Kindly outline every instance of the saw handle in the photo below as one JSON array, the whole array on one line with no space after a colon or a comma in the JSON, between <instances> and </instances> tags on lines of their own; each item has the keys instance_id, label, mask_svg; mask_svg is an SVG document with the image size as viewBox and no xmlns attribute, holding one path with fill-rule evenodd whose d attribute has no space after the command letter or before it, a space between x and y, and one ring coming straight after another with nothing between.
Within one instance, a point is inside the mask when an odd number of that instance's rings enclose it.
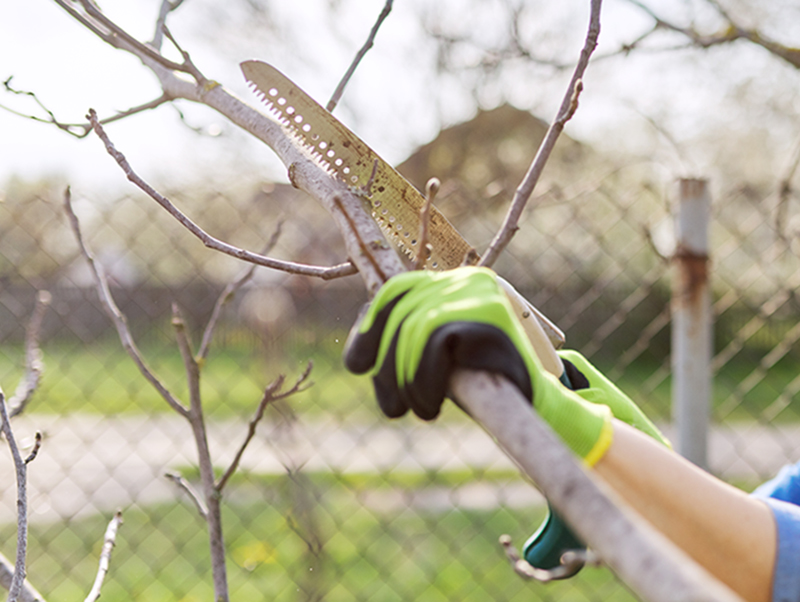
<instances>
[{"instance_id":1,"label":"saw handle","mask_svg":"<svg viewBox=\"0 0 800 602\"><path fill-rule=\"evenodd\" d=\"M498 283L504 291L517 317L520 321L544 368L553 375L560 378L565 374L562 362L555 350L563 346L564 336L562 332L507 281L501 277L497 276Z\"/></svg>"},{"instance_id":2,"label":"saw handle","mask_svg":"<svg viewBox=\"0 0 800 602\"><path fill-rule=\"evenodd\" d=\"M574 389L561 359L556 352L556 347L563 346L564 334L556 327L506 280L498 276L498 282L504 290L531 343L544 368L552 374L558 377L565 386ZM565 552L578 549L584 550L585 546L571 530L563 519L548 502L548 510L544 521L523 547L523 557L529 564L538 569L550 570L562 566L561 559ZM574 576L584 565L577 562L572 570L553 578L561 579Z\"/></svg>"}]
</instances>

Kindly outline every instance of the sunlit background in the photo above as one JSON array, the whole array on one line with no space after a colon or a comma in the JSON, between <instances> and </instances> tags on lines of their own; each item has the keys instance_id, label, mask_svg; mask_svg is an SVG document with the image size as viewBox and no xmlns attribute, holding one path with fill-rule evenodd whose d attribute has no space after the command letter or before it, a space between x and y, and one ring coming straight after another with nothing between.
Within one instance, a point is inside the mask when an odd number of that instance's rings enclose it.
<instances>
[{"instance_id":1,"label":"sunlit background","mask_svg":"<svg viewBox=\"0 0 800 602\"><path fill-rule=\"evenodd\" d=\"M800 455L798 421L798 198L794 190L800 145L800 67L791 43L800 36L800 7L791 0L723 2L732 20L776 44L770 49L745 40L701 48L680 31L654 27L654 14L675 26L710 37L727 30L726 18L712 0L605 1L599 45L586 74L578 112L567 125L510 248L495 266L565 331L569 345L582 350L671 432L670 375L671 206L678 177L708 178L712 195L711 254L714 325L714 386L709 461L711 471L748 490ZM173 301L183 309L196 345L220 292L247 266L208 250L129 182L94 134L78 139L42 119L82 125L91 107L103 118L159 97L158 80L134 57L104 44L51 0L6 3L0 23L0 247L0 385L10 397L24 372L23 334L39 289L53 295L40 335L45 368L40 388L14 428L27 450L34 430L45 431L44 447L29 469L31 524L28 579L50 600L83 599L92 584L104 527L117 507L125 514L103 599L206 600L213 597L205 528L189 499L162 475L173 470L197 484L196 456L188 427L157 395L125 354L97 296L64 215L63 198L68 184L88 244L109 274L112 291L151 367L179 398L188 393L170 322ZM224 498L223 513L232 599L319 600L626 600L633 597L606 569L585 569L576 579L553 585L523 583L507 565L496 537L509 532L520 545L544 515L542 499L479 429L452 407L433 425L409 417L389 422L378 415L368 381L344 373L340 358L343 341L366 295L358 276L326 282L260 269L224 310L203 373L203 394L215 467L228 467L265 386L283 373L291 384L312 360L311 388L270 407ZM437 205L479 251L486 248L559 105L586 34L589 2L397 0L334 113L419 187L432 175L443 181ZM289 186L284 169L271 150L208 108L181 100L107 125L108 134L136 171L216 237L257 252L282 223L275 257L329 266L347 260L338 232L321 206ZM206 76L257 105L239 70L240 61L256 58L272 63L324 105L384 7L384 0L186 1L168 17L170 31ZM141 41L152 39L160 2L105 0L102 10ZM10 456L0 458L0 552L13 559L16 499Z\"/></svg>"}]
</instances>

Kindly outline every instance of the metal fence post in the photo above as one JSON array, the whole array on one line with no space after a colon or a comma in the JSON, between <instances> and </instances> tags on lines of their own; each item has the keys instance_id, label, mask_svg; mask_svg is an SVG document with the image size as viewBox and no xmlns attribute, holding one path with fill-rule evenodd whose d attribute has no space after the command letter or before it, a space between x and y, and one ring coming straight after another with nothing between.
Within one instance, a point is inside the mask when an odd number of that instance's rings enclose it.
<instances>
[{"instance_id":1,"label":"metal fence post","mask_svg":"<svg viewBox=\"0 0 800 602\"><path fill-rule=\"evenodd\" d=\"M709 264L709 247L708 236L711 204L707 181L700 179L680 179L678 183L678 197L675 209L676 250L673 259L672 326L672 390L673 418L677 435L677 451L700 467L707 468L707 443L710 417L712 325L708 268Z\"/></svg>"}]
</instances>

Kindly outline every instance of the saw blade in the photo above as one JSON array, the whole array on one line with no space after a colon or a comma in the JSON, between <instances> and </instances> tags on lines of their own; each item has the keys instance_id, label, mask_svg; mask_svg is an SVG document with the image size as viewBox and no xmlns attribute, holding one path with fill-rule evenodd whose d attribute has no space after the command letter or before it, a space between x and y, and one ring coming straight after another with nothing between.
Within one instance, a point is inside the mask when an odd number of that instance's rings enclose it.
<instances>
[{"instance_id":1,"label":"saw blade","mask_svg":"<svg viewBox=\"0 0 800 602\"><path fill-rule=\"evenodd\" d=\"M240 64L247 80L265 103L272 117L276 119L322 168L349 187L353 191L369 201L374 218L388 238L409 258L416 259L419 254L420 213L425 201L421 193L390 165L349 129L284 75L267 63L251 60ZM454 268L462 264L467 254L475 251L445 217L442 213L432 206L430 212L429 232L430 254L426 261L426 267L437 270Z\"/></svg>"}]
</instances>

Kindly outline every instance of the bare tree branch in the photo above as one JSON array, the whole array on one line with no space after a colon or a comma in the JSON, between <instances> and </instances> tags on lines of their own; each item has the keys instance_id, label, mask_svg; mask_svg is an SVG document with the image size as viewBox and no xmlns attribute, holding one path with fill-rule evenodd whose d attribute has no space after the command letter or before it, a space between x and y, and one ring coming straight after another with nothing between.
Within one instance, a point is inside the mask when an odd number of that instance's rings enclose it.
<instances>
[{"instance_id":1,"label":"bare tree branch","mask_svg":"<svg viewBox=\"0 0 800 602\"><path fill-rule=\"evenodd\" d=\"M319 277L326 280L354 274L356 270L352 264L348 263L330 267L313 266L280 260L272 258L235 247L211 236L182 212L168 199L162 195L135 173L123 154L116 149L101 125L94 110L90 110L88 117L96 134L103 142L108 152L115 160L125 173L128 179L154 200L207 247L248 262L294 274Z\"/></svg>"},{"instance_id":2,"label":"bare tree branch","mask_svg":"<svg viewBox=\"0 0 800 602\"><path fill-rule=\"evenodd\" d=\"M4 85L5 90L11 94L28 96L49 116L47 119L33 115L23 113L0 104L0 108L18 116L42 123L53 125L71 135L80 139L86 137L92 130L91 123L65 123L58 120L53 112L47 108L34 92L15 89L10 84L13 76L5 80ZM102 124L108 124L145 111L153 109L173 100L169 95L163 93L160 97L148 102L117 113L107 118L98 120Z\"/></svg>"},{"instance_id":3,"label":"bare tree branch","mask_svg":"<svg viewBox=\"0 0 800 602\"><path fill-rule=\"evenodd\" d=\"M391 12L392 8L393 0L387 0L365 43L358 52L333 94L326 107L329 112L333 112L344 92L344 90L361 61L374 44L374 40L381 25Z\"/></svg>"},{"instance_id":4,"label":"bare tree branch","mask_svg":"<svg viewBox=\"0 0 800 602\"><path fill-rule=\"evenodd\" d=\"M55 0L56 3L107 43L116 48L135 51L140 56L149 58L169 70L183 72L193 76L199 85L205 85L207 81L192 64L185 63L181 64L167 59L154 48L137 40L105 15L93 0L78 0L83 9L83 13L67 0Z\"/></svg>"},{"instance_id":5,"label":"bare tree branch","mask_svg":"<svg viewBox=\"0 0 800 602\"><path fill-rule=\"evenodd\" d=\"M420 211L420 230L418 234L419 244L419 251L414 264L414 270L420 270L424 268L430 253L429 236L430 208L440 188L440 181L436 178L431 178L426 185L426 190L425 201Z\"/></svg>"},{"instance_id":6,"label":"bare tree branch","mask_svg":"<svg viewBox=\"0 0 800 602\"><path fill-rule=\"evenodd\" d=\"M22 457L11 427L4 393L0 389L0 427L9 447L14 463L17 488L17 545L13 577L9 586L8 602L17 602L20 598L25 587L28 527L27 507L27 465L35 456L35 452L26 461ZM41 441L41 437L39 434L37 441L36 452Z\"/></svg>"},{"instance_id":7,"label":"bare tree branch","mask_svg":"<svg viewBox=\"0 0 800 602\"><path fill-rule=\"evenodd\" d=\"M14 564L5 557L4 555L0 554L0 586L9 591L14 575ZM26 580L20 593L18 598L18 602L45 602L44 597Z\"/></svg>"},{"instance_id":8,"label":"bare tree branch","mask_svg":"<svg viewBox=\"0 0 800 602\"><path fill-rule=\"evenodd\" d=\"M172 472L168 472L163 475L164 477L170 480L186 493L194 504L199 514L204 521L208 521L208 511L199 493L192 487L190 483L183 478L180 474Z\"/></svg>"},{"instance_id":9,"label":"bare tree branch","mask_svg":"<svg viewBox=\"0 0 800 602\"><path fill-rule=\"evenodd\" d=\"M148 367L141 354L129 330L126 317L121 312L117 306L110 291L102 266L98 263L84 242L80 228L79 221L72 208L70 187L66 187L64 198L64 205L72 230L80 249L90 268L103 308L113 323L124 348L137 366L140 372L151 384L172 409L182 416L187 417L189 411L181 402L177 400Z\"/></svg>"},{"instance_id":10,"label":"bare tree branch","mask_svg":"<svg viewBox=\"0 0 800 602\"><path fill-rule=\"evenodd\" d=\"M491 267L519 229L518 223L524 209L555 146L557 140L567 121L573 116L578 104L578 98L582 88L582 79L592 54L597 45L600 27L601 0L592 0L589 26L585 42L565 95L555 119L549 127L532 163L523 180L517 189L501 228L495 236L479 264Z\"/></svg>"},{"instance_id":11,"label":"bare tree branch","mask_svg":"<svg viewBox=\"0 0 800 602\"><path fill-rule=\"evenodd\" d=\"M200 388L200 372L198 364L192 352L185 323L177 305L173 303L173 314L172 323L178 345L183 360L189 390L190 406L187 418L192 430L197 450L199 470L206 510L205 518L208 527L212 573L216 602L227 602L229 595L227 580L226 557L223 535L221 509L221 497L215 487L215 479L202 404Z\"/></svg>"},{"instance_id":12,"label":"bare tree branch","mask_svg":"<svg viewBox=\"0 0 800 602\"><path fill-rule=\"evenodd\" d=\"M41 448L43 438L41 431L36 431L34 438L34 444L31 450L28 455L23 461L25 465L31 463L37 456Z\"/></svg>"},{"instance_id":13,"label":"bare tree branch","mask_svg":"<svg viewBox=\"0 0 800 602\"><path fill-rule=\"evenodd\" d=\"M116 542L116 538L119 526L123 523L121 511L117 511L109 523L104 535L104 541L100 556L98 570L93 586L86 598L84 602L95 602L100 598L102 586L106 575L110 567L111 555Z\"/></svg>"},{"instance_id":14,"label":"bare tree branch","mask_svg":"<svg viewBox=\"0 0 800 602\"><path fill-rule=\"evenodd\" d=\"M267 387L254 415L248 424L248 429L244 440L240 446L232 462L221 478L217 482L216 487L217 491L221 493L227 482L237 469L243 455L245 451L255 434L257 426L264 414L266 407L273 402L287 397L303 390L307 387L303 386L310 374L313 365L310 361L305 370L300 376L291 388L284 392L280 392L284 379L282 375Z\"/></svg>"},{"instance_id":15,"label":"bare tree branch","mask_svg":"<svg viewBox=\"0 0 800 602\"><path fill-rule=\"evenodd\" d=\"M343 183L335 181L288 138L278 122L252 108L216 82L194 83L178 76L174 71L137 46L131 45L117 38L109 42L109 32L90 18L82 11L75 9L64 0L54 0L75 19L100 38L138 57L159 79L164 93L175 99L184 99L204 104L220 113L232 122L270 146L289 170L293 183L319 201L326 207L344 236L346 244L352 249L355 236L348 230L345 217L336 208L333 198L338 198L341 205L351 208L358 221L362 233L369 236L369 240L382 240L382 234L369 216L361 216L358 210L362 200ZM396 251L388 245L381 249L374 249L370 260L361 252L356 253L350 258L362 274L373 272L372 260L389 268L396 259ZM367 285L369 295L374 294L382 281L377 278L368 278ZM222 252L230 253L233 249L223 248ZM233 251L234 256L247 255ZM333 278L333 272L327 274Z\"/></svg>"},{"instance_id":16,"label":"bare tree branch","mask_svg":"<svg viewBox=\"0 0 800 602\"><path fill-rule=\"evenodd\" d=\"M477 69L485 73L492 73L505 62L520 59L530 63L560 71L574 67L573 63L566 63L553 58L547 58L537 55L525 42L521 34L519 25L526 7L524 1L515 5L509 2L505 2L509 21L506 34L502 37L504 44L500 46L475 48L482 56L477 63L468 65L467 69ZM477 47L479 45L467 36L444 33L438 26L426 25L426 33L439 43L439 67L442 71L458 68L451 60L452 48L458 45Z\"/></svg>"},{"instance_id":17,"label":"bare tree branch","mask_svg":"<svg viewBox=\"0 0 800 602\"><path fill-rule=\"evenodd\" d=\"M775 56L787 62L795 68L800 69L800 48L790 47L775 41L765 36L758 31L744 27L733 18L729 12L716 0L707 0L727 23L718 31L710 34L704 34L698 31L693 27L683 27L659 17L651 8L638 0L627 0L639 8L652 18L655 24L652 30L641 36L633 43L626 45L628 52L634 46L659 30L666 30L675 32L683 35L690 41L690 45L705 49L714 46L727 44L740 40L746 40L763 48Z\"/></svg>"},{"instance_id":18,"label":"bare tree branch","mask_svg":"<svg viewBox=\"0 0 800 602\"><path fill-rule=\"evenodd\" d=\"M162 0L162 2L157 20L153 39L150 44L155 49L160 51L162 44L164 32L163 28L166 22L167 17L169 13L177 9L182 4L183 0Z\"/></svg>"},{"instance_id":19,"label":"bare tree branch","mask_svg":"<svg viewBox=\"0 0 800 602\"><path fill-rule=\"evenodd\" d=\"M788 209L790 199L794 190L792 182L800 166L800 141L798 141L783 174L778 183L778 204L776 210L776 231L782 236L786 237L786 216Z\"/></svg>"},{"instance_id":20,"label":"bare tree branch","mask_svg":"<svg viewBox=\"0 0 800 602\"><path fill-rule=\"evenodd\" d=\"M252 277L257 266L256 264L252 264L249 268L244 271L241 276L226 285L216 302L209 320L203 334L200 347L197 354L198 362L203 363L207 357L215 328L223 307L232 299L242 286L248 282ZM274 248L281 233L282 223L279 223L266 245L262 250L261 254L266 255Z\"/></svg>"},{"instance_id":21,"label":"bare tree branch","mask_svg":"<svg viewBox=\"0 0 800 602\"><path fill-rule=\"evenodd\" d=\"M8 400L9 417L12 418L22 413L25 409L39 385L44 366L39 341L41 327L45 312L52 299L50 293L46 291L38 291L33 312L26 330L25 343L25 372L12 398Z\"/></svg>"}]
</instances>

